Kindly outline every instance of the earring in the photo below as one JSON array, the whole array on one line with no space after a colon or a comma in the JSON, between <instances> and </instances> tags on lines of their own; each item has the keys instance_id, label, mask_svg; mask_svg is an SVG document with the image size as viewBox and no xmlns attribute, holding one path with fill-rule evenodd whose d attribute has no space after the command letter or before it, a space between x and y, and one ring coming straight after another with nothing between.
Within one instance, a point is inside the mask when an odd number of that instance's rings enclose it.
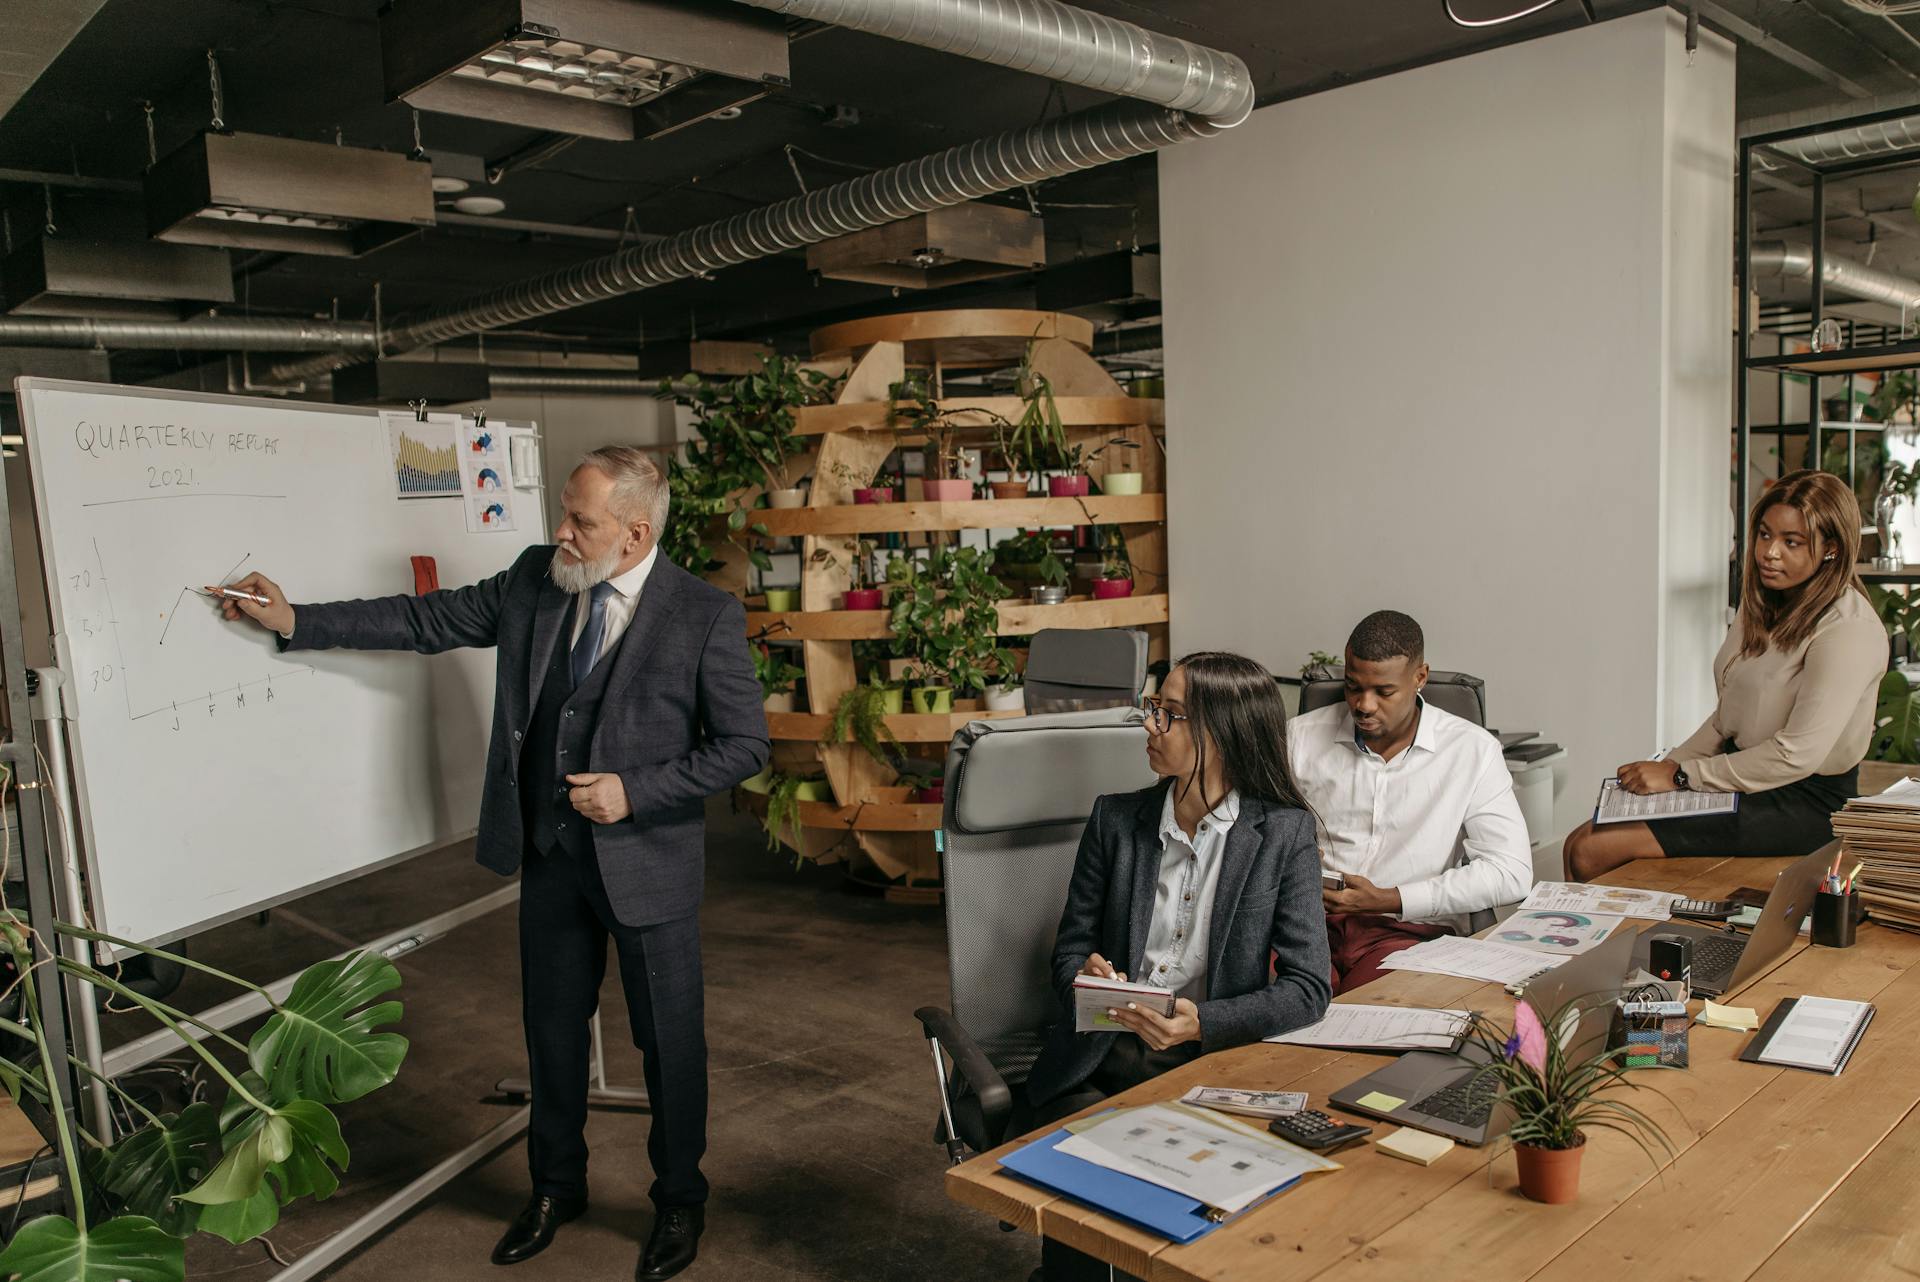
<instances>
[{"instance_id":1,"label":"earring","mask_svg":"<svg viewBox=\"0 0 1920 1282\"><path fill-rule=\"evenodd\" d=\"M1830 562L1834 560L1834 555L1829 552L1822 560L1826 562Z\"/></svg>"}]
</instances>

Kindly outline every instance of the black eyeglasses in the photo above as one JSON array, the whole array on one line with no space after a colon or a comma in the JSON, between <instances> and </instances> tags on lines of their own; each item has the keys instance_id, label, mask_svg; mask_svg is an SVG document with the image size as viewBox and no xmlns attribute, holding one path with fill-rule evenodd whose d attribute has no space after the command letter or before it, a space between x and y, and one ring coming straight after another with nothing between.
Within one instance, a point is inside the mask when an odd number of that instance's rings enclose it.
<instances>
[{"instance_id":1,"label":"black eyeglasses","mask_svg":"<svg viewBox=\"0 0 1920 1282\"><path fill-rule=\"evenodd\" d=\"M1143 708L1148 726L1157 733L1166 733L1174 723L1184 722L1189 719L1187 714L1173 712L1158 699L1150 698L1143 701Z\"/></svg>"}]
</instances>

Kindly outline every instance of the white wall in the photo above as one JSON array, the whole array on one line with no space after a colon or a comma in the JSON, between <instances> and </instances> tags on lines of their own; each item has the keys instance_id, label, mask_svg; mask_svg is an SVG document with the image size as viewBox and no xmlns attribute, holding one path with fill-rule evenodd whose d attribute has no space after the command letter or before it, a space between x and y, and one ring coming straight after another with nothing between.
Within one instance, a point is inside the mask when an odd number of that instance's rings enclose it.
<instances>
[{"instance_id":1,"label":"white wall","mask_svg":"<svg viewBox=\"0 0 1920 1282\"><path fill-rule=\"evenodd\" d=\"M1711 577L1727 546L1733 72L1730 50L1709 35L1688 69L1677 18L1661 10L1277 105L1215 140L1166 151L1160 160L1168 393L1174 648L1227 647L1291 672L1313 648L1339 651L1352 624L1373 608L1402 608L1423 622L1433 663L1484 676L1494 725L1538 730L1572 750L1558 826L1578 823L1602 774L1653 747L1713 698L1709 662L1723 627Z\"/></svg>"}]
</instances>

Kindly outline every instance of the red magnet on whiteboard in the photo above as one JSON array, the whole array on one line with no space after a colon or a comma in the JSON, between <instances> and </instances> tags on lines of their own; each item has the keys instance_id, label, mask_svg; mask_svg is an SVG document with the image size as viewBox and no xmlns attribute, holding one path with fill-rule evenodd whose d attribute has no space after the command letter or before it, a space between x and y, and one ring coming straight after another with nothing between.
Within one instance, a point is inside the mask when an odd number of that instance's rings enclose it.
<instances>
[{"instance_id":1,"label":"red magnet on whiteboard","mask_svg":"<svg viewBox=\"0 0 1920 1282\"><path fill-rule=\"evenodd\" d=\"M424 595L439 590L439 584L435 559L431 556L412 556L410 560L413 568L416 595Z\"/></svg>"}]
</instances>

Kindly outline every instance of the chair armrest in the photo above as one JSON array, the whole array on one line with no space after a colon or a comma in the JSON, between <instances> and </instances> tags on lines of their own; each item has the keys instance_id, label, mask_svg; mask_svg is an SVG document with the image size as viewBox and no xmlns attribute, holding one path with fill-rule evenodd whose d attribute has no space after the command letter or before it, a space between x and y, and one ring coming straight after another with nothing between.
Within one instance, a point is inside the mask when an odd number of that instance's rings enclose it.
<instances>
[{"instance_id":1,"label":"chair armrest","mask_svg":"<svg viewBox=\"0 0 1920 1282\"><path fill-rule=\"evenodd\" d=\"M915 1017L922 1025L926 1037L943 1045L952 1061L954 1074L971 1088L978 1100L990 1134L1001 1134L1011 1113L1011 1090L977 1043L948 1011L934 1007L923 1007L915 1011Z\"/></svg>"}]
</instances>

